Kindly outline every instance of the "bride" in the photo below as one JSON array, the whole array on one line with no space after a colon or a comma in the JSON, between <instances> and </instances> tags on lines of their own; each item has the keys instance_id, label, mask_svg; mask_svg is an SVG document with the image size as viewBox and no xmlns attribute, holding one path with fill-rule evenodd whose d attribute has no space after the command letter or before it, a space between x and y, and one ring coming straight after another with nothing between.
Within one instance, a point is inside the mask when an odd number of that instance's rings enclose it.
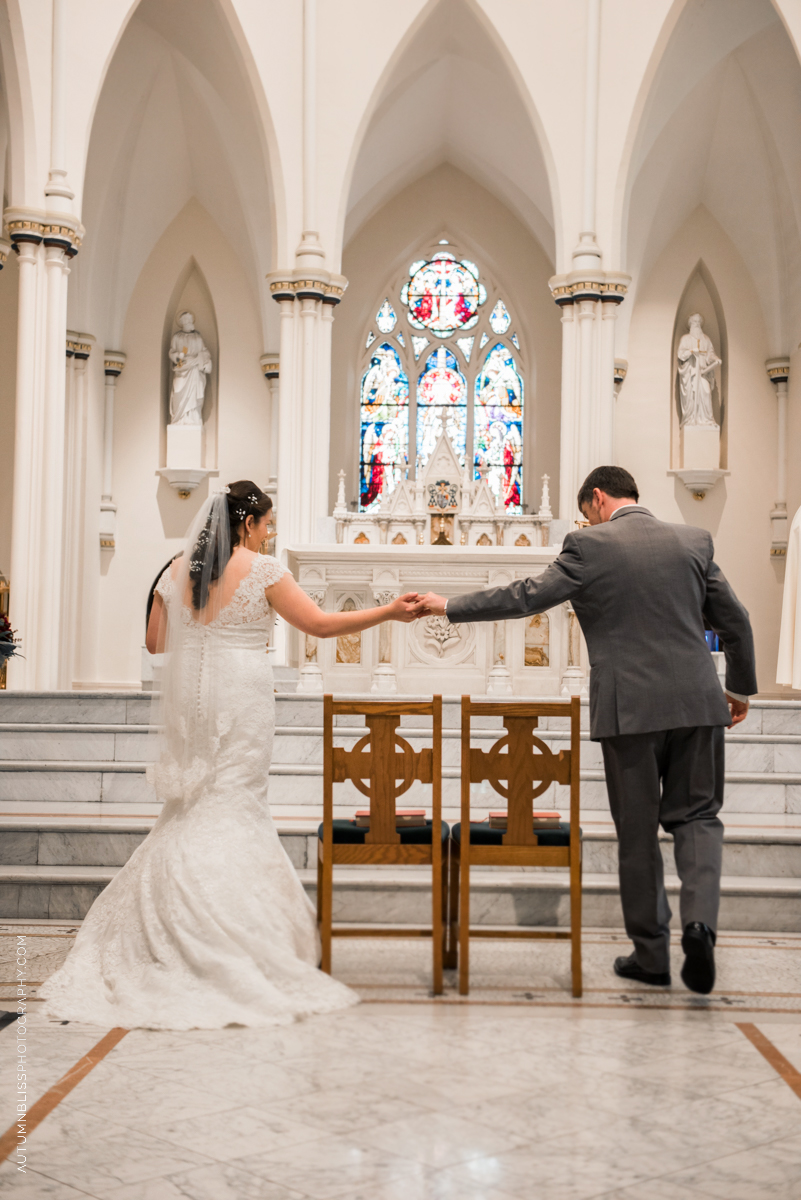
<instances>
[{"instance_id":1,"label":"bride","mask_svg":"<svg viewBox=\"0 0 801 1200\"><path fill-rule=\"evenodd\" d=\"M322 638L359 632L389 619L412 621L412 594L368 611L322 613L274 558L257 553L268 532L271 499L250 481L239 481L205 503L190 532L186 552L165 570L159 581L146 635L150 653L166 652L156 724L162 729L159 762L147 770L163 808L150 833L92 905L65 963L40 990L47 1016L99 1025L173 1030L285 1024L301 1016L338 1009L359 1002L355 992L317 969L319 950L315 912L280 842L268 808L268 779L275 726L273 677L266 644L276 613L306 634Z\"/></svg>"}]
</instances>

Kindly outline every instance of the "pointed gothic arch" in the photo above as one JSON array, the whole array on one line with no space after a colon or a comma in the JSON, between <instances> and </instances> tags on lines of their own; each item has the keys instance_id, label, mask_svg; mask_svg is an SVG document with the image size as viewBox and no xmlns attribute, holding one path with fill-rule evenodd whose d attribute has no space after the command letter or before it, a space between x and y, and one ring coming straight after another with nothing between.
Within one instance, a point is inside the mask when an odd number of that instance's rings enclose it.
<instances>
[{"instance_id":1,"label":"pointed gothic arch","mask_svg":"<svg viewBox=\"0 0 801 1200\"><path fill-rule=\"evenodd\" d=\"M483 170L465 160L455 164L495 194L527 225L554 262L561 242L560 231L561 210L555 161L539 114L506 43L485 11L475 0L430 0L399 41L374 87L356 132L344 177L337 221L336 243L339 254L354 230L348 231L348 217L354 203L354 187L359 166L369 155L369 140L383 111L409 87L409 76L403 77L404 68L410 64L417 49L424 46L427 34L451 12L461 18L465 29L476 31L484 54L490 59L500 81L508 87L509 106L518 110L523 136L530 136L530 156L541 179L542 204L538 205L530 200L531 186L519 186L510 180L503 189L498 187L498 177L485 163ZM358 217L360 224L409 184L448 157L438 153L424 161L405 153L386 175L380 189ZM490 139L477 137L484 153Z\"/></svg>"}]
</instances>

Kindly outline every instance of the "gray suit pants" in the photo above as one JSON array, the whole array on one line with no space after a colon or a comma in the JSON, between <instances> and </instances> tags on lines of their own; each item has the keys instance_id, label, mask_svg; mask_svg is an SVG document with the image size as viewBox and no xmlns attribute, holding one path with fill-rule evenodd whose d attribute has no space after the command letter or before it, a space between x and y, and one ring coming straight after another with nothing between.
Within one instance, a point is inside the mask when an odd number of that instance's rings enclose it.
<instances>
[{"instance_id":1,"label":"gray suit pants","mask_svg":"<svg viewBox=\"0 0 801 1200\"><path fill-rule=\"evenodd\" d=\"M626 930L634 945L636 960L643 969L653 972L669 971L669 924L671 913L664 885L663 862L658 840L659 825L673 835L676 864L681 883L680 912L682 927L697 920L717 931L723 835L723 825L718 816L724 798L724 727L700 726L601 739L610 805L618 836L620 890Z\"/></svg>"}]
</instances>

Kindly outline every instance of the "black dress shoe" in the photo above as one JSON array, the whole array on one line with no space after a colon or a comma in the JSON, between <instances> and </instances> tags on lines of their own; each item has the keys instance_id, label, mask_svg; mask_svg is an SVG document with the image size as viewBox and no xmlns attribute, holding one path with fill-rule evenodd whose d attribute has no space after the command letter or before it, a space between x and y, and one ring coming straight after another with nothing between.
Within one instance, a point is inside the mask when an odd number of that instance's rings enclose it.
<instances>
[{"instance_id":1,"label":"black dress shoe","mask_svg":"<svg viewBox=\"0 0 801 1200\"><path fill-rule=\"evenodd\" d=\"M715 981L714 947L717 935L705 924L698 922L692 922L685 927L682 939L682 948L686 957L681 972L682 979L687 988L697 993L706 995L712 991Z\"/></svg>"},{"instance_id":2,"label":"black dress shoe","mask_svg":"<svg viewBox=\"0 0 801 1200\"><path fill-rule=\"evenodd\" d=\"M633 952L629 957L617 957L614 962L614 970L617 975L623 978L633 980L655 986L671 986L671 977L669 972L658 973L645 970L637 962Z\"/></svg>"}]
</instances>

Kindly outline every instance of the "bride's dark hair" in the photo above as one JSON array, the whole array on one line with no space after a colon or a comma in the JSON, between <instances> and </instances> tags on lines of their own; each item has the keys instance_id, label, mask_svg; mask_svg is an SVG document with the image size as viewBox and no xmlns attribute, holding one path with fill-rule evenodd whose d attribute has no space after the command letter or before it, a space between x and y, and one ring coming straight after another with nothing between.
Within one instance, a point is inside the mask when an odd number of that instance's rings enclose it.
<instances>
[{"instance_id":1,"label":"bride's dark hair","mask_svg":"<svg viewBox=\"0 0 801 1200\"><path fill-rule=\"evenodd\" d=\"M240 480L229 485L223 497L227 503L227 529L224 522L215 518L214 507L192 551L189 567L189 577L192 582L192 605L196 612L202 610L208 601L210 584L221 576L231 556L232 549L244 541L245 525L248 515L258 521L272 509L272 499L250 480Z\"/></svg>"}]
</instances>

